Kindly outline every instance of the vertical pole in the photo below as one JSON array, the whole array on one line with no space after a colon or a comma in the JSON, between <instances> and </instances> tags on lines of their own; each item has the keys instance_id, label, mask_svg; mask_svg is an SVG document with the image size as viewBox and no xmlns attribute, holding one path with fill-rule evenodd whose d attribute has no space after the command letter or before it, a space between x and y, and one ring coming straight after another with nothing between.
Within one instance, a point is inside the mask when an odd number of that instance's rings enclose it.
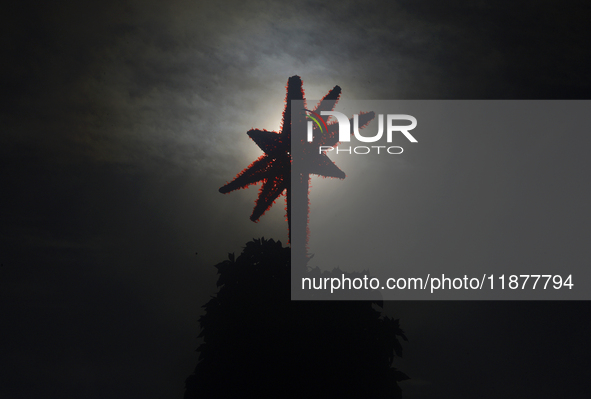
<instances>
[{"instance_id":1,"label":"vertical pole","mask_svg":"<svg viewBox=\"0 0 591 399\"><path fill-rule=\"evenodd\" d=\"M305 128L306 124L303 101L292 101L291 124L291 154L292 158L291 169L291 179L290 190L288 190L288 208L290 208L289 217L290 240L292 255L292 273L305 273L307 266L308 216L309 208L308 204L309 176L310 176L304 163L304 156Z\"/></svg>"}]
</instances>

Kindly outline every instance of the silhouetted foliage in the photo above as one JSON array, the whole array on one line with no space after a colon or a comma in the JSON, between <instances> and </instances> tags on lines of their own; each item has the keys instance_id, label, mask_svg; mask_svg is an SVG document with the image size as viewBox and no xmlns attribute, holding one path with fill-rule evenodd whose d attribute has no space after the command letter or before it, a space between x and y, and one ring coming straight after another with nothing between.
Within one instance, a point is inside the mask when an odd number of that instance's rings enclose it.
<instances>
[{"instance_id":1,"label":"silhouetted foliage","mask_svg":"<svg viewBox=\"0 0 591 399\"><path fill-rule=\"evenodd\" d=\"M186 381L185 399L202 398L397 398L402 394L396 382L409 378L391 366L394 356L402 356L402 348L397 337L407 340L397 321L383 316L375 309L376 301L310 301L298 302L290 300L290 249L277 242L263 238L248 242L241 255L236 258L229 253L229 259L217 265L219 273L219 292L204 306L206 313L200 318L201 332L204 342L199 348L200 356L195 372ZM315 269L309 273L320 275L319 269Z\"/></svg>"}]
</instances>

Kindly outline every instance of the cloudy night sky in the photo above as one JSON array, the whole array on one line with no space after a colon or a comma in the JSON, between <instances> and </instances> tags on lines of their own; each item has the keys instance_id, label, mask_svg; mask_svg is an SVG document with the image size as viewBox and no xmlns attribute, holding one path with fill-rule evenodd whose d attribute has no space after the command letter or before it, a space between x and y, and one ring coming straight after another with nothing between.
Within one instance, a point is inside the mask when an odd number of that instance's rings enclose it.
<instances>
[{"instance_id":1,"label":"cloudy night sky","mask_svg":"<svg viewBox=\"0 0 591 399\"><path fill-rule=\"evenodd\" d=\"M318 99L337 84L342 88L342 97L358 100L425 99L590 99L591 87L588 29L591 8L585 1L368 1L311 2L225 1L14 2L0 13L2 32L0 134L0 316L2 323L0 398L182 398L185 378L196 368L200 308L216 291L216 264L226 259L229 252L239 253L247 241L262 236L288 242L283 198L256 223L249 221L258 187L222 195L217 190L263 153L245 133L252 128L279 130L289 76L302 76L306 97ZM395 365L413 378L402 383L403 397L508 398L539 397L588 398L591 386L590 302L459 302L389 302L384 312L399 319L409 339ZM570 176L551 175L553 185L537 182L532 191L542 199L515 221L515 228L557 239L556 246L570 252L565 262L587 263L589 252L576 252L590 239L589 184L588 138L564 135L566 156L548 158L547 171L558 158ZM439 198L430 190L432 201L422 201L412 210L413 192L405 192L405 211L431 218ZM526 154L537 135L517 138L512 154ZM312 206L323 206L323 180L313 181ZM448 231L463 230L465 219L442 218ZM560 239L551 226L565 229L577 220L577 226ZM345 172L354 174L355 164L348 160ZM465 193L445 191L445 200ZM503 190L498 196L507 199L514 193ZM486 192L495 201L494 189Z\"/></svg>"}]
</instances>

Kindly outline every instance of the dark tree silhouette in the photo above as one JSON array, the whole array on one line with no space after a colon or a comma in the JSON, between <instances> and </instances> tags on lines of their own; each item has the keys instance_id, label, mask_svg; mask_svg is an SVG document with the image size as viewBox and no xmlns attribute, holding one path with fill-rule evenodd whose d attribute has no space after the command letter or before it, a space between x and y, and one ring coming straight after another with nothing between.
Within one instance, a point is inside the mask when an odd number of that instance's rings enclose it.
<instances>
[{"instance_id":1,"label":"dark tree silhouette","mask_svg":"<svg viewBox=\"0 0 591 399\"><path fill-rule=\"evenodd\" d=\"M391 366L394 356L402 356L402 349L398 337L406 340L397 320L382 316L376 308L382 305L375 301L290 301L290 268L291 250L278 242L263 239L248 242L238 258L229 253L229 259L217 265L219 292L204 306L206 313L200 318L201 332L204 342L199 348L200 360L194 372L186 381L185 399L202 398L211 399L252 397L257 398L396 398L402 396L397 382L409 377ZM315 269L309 272L310 276L325 277L343 274L339 270L329 273ZM359 277L351 273L350 278Z\"/></svg>"}]
</instances>

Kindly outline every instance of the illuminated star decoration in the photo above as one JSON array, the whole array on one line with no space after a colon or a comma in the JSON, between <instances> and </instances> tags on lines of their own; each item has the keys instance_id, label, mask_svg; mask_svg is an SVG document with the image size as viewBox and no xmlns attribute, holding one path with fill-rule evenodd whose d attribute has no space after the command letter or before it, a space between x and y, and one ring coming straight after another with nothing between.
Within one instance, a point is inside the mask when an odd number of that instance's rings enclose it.
<instances>
[{"instance_id":1,"label":"illuminated star decoration","mask_svg":"<svg viewBox=\"0 0 591 399\"><path fill-rule=\"evenodd\" d=\"M263 182L250 219L255 222L269 209L278 197L286 192L288 229L291 225L290 214L291 146L291 100L305 100L301 77L293 76L288 79L286 101L280 132L253 129L246 133L265 153L237 175L232 181L221 187L219 191L223 194ZM321 125L318 120L325 126L324 134L314 134L313 142L303 144L304 153L302 157L305 161L306 171L305 181L309 180L309 174L344 179L346 175L328 157L325 151L319 153L319 146L333 147L338 145L338 123L326 124L328 117L323 117L318 114L322 111L331 111L334 107L339 98L341 90L339 86L335 86L321 101L314 110L307 110L317 122L316 131ZM374 117L374 112L360 114L359 128L365 127Z\"/></svg>"}]
</instances>

